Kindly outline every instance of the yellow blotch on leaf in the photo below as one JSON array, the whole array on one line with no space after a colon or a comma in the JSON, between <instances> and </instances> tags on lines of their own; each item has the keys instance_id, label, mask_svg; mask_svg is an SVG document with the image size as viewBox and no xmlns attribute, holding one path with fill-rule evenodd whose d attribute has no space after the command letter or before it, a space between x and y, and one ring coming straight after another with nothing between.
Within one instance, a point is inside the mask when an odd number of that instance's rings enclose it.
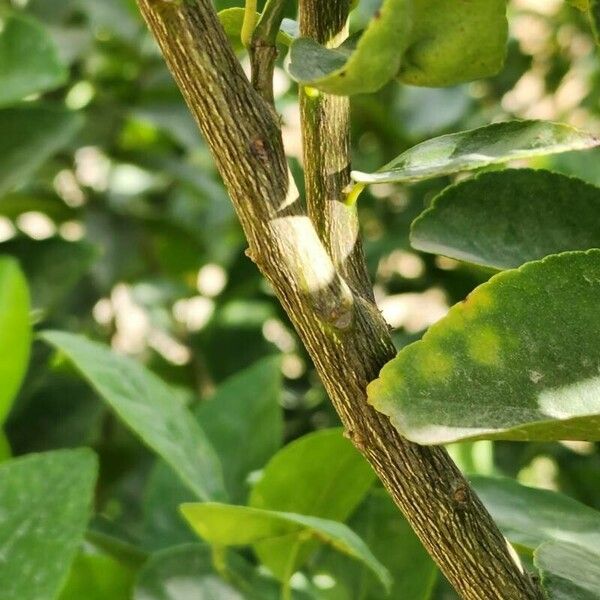
<instances>
[{"instance_id":1,"label":"yellow blotch on leaf","mask_svg":"<svg viewBox=\"0 0 600 600\"><path fill-rule=\"evenodd\" d=\"M452 374L454 366L453 358L448 354L438 349L429 348L422 352L418 365L418 370L423 377L432 380L442 380L447 378Z\"/></svg>"},{"instance_id":2,"label":"yellow blotch on leaf","mask_svg":"<svg viewBox=\"0 0 600 600\"><path fill-rule=\"evenodd\" d=\"M498 365L501 363L501 338L492 327L487 327L474 332L467 338L468 352L470 357L478 363L491 366Z\"/></svg>"}]
</instances>

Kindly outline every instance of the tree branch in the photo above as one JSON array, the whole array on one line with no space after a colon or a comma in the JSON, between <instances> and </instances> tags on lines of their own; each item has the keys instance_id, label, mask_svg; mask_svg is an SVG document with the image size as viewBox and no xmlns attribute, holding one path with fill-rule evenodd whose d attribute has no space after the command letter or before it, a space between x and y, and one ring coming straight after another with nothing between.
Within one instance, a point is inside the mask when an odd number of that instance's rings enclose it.
<instances>
[{"instance_id":1,"label":"tree branch","mask_svg":"<svg viewBox=\"0 0 600 600\"><path fill-rule=\"evenodd\" d=\"M353 442L367 458L437 563L463 598L470 600L543 598L527 575L518 570L498 529L443 449L422 447L403 440L385 417L367 405L365 387L395 353L386 325L375 305L359 290L352 269L339 264L341 253L321 242L335 237L324 233L334 225L319 226L319 235L304 210L288 173L279 127L271 107L248 82L219 24L210 0L138 0L142 13L160 45L169 66L210 147L246 233L250 254L271 283L309 352L329 394ZM317 220L317 192L313 192L311 213ZM348 164L340 164L338 171L345 172Z\"/></svg>"}]
</instances>

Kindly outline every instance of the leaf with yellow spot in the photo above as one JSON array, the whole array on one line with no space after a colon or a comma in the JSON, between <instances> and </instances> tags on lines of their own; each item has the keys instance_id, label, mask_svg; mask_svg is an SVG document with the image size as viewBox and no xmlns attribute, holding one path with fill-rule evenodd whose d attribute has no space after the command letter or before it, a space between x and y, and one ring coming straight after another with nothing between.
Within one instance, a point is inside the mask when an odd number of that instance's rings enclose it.
<instances>
[{"instance_id":1,"label":"leaf with yellow spot","mask_svg":"<svg viewBox=\"0 0 600 600\"><path fill-rule=\"evenodd\" d=\"M554 255L499 274L475 290L426 333L422 340L408 346L383 368L379 378L370 384L368 391L369 401L376 409L389 416L396 429L407 438L420 444L441 444L467 439L495 439L527 441L576 440L600 441L600 248Z\"/></svg>"}]
</instances>

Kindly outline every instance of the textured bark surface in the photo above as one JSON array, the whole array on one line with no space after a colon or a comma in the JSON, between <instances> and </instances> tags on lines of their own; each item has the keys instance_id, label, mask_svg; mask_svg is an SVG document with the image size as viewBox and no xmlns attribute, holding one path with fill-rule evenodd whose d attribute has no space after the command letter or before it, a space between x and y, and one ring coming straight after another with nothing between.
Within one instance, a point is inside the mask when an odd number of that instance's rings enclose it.
<instances>
[{"instance_id":1,"label":"textured bark surface","mask_svg":"<svg viewBox=\"0 0 600 600\"><path fill-rule=\"evenodd\" d=\"M388 329L372 299L358 241L358 227L354 210L344 205L342 189L347 179L347 100L322 97L309 111L304 131L307 147L323 149L313 160L308 152L308 205L313 224L289 177L279 127L270 105L250 85L229 45L209 0L137 0L143 14L159 44L171 70L213 154L246 233L250 255L271 284L309 352L350 438L371 464L439 566L463 598L471 600L543 598L537 588L513 561L505 542L491 518L443 449L422 447L402 439L386 418L366 404L366 385L395 354ZM324 14L317 7L322 0L314 0L314 19L302 19L305 31L321 32L324 39L340 30L348 0L323 1ZM329 115L339 123L328 124Z\"/></svg>"}]
</instances>

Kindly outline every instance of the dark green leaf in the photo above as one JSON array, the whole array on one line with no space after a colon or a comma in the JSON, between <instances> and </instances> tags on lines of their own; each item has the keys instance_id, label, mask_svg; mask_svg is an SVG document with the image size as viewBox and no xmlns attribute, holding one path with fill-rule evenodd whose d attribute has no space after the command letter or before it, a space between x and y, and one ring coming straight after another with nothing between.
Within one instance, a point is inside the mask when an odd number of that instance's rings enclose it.
<instances>
[{"instance_id":1,"label":"dark green leaf","mask_svg":"<svg viewBox=\"0 0 600 600\"><path fill-rule=\"evenodd\" d=\"M171 548L154 554L140 572L133 599L138 600L266 600L280 600L279 583L259 572L240 556L230 551L225 553L222 573L217 572L214 565L212 550L209 546L198 544L187 544ZM294 599L300 596L293 594Z\"/></svg>"},{"instance_id":2,"label":"dark green leaf","mask_svg":"<svg viewBox=\"0 0 600 600\"><path fill-rule=\"evenodd\" d=\"M552 440L569 439L600 440L600 322L597 308L600 291L600 249L586 252L570 252L529 263L517 270L502 272L474 291L427 332L422 340L404 348L382 371L379 378L369 386L369 400L379 410L390 417L395 427L410 440L425 444L445 443L465 439Z\"/></svg>"},{"instance_id":3,"label":"dark green leaf","mask_svg":"<svg viewBox=\"0 0 600 600\"><path fill-rule=\"evenodd\" d=\"M277 357L270 357L262 360L245 370L228 379L218 387L213 397L201 404L197 413L199 422L220 458L227 488L233 501L240 502L245 501L248 488L245 480L251 472L263 467L269 458L281 447L283 436L283 415L279 402L282 390L281 360ZM240 443L244 443L244 451L240 453Z\"/></svg>"},{"instance_id":4,"label":"dark green leaf","mask_svg":"<svg viewBox=\"0 0 600 600\"><path fill-rule=\"evenodd\" d=\"M97 462L92 452L86 449L57 451L10 460L0 465L0 570L0 587L2 600L54 600L67 578L69 569L83 536L90 514L94 484L97 470Z\"/></svg>"},{"instance_id":5,"label":"dark green leaf","mask_svg":"<svg viewBox=\"0 0 600 600\"><path fill-rule=\"evenodd\" d=\"M251 507L228 505L213 503L185 504L180 508L185 517L200 536L212 545L218 547L253 545L266 540L295 534L298 540L311 538L316 539L362 562L372 570L387 589L391 584L390 575L380 562L376 559L363 541L351 530L341 523L316 517L285 512L256 509ZM280 576L286 582L295 572L295 566L292 562Z\"/></svg>"},{"instance_id":6,"label":"dark green leaf","mask_svg":"<svg viewBox=\"0 0 600 600\"><path fill-rule=\"evenodd\" d=\"M413 0L413 25L408 46L400 72L400 79L406 84L431 87L447 86L494 75L502 68L506 51L508 29L506 15L506 0L471 0L467 3L454 0L437 0L433 6L430 0Z\"/></svg>"},{"instance_id":7,"label":"dark green leaf","mask_svg":"<svg viewBox=\"0 0 600 600\"><path fill-rule=\"evenodd\" d=\"M401 64L403 51L407 47L410 24L410 7L406 0L383 0L367 28L358 39L353 37L337 48L327 48L308 38L301 38L294 41L291 46L289 72L294 79L303 85L313 87L328 93L346 95L374 92L380 88L397 74Z\"/></svg>"},{"instance_id":8,"label":"dark green leaf","mask_svg":"<svg viewBox=\"0 0 600 600\"><path fill-rule=\"evenodd\" d=\"M0 173L0 194L21 183L28 177L51 156L67 144L73 138L82 122L77 114L58 108L34 104L26 104L17 107L0 110Z\"/></svg>"},{"instance_id":9,"label":"dark green leaf","mask_svg":"<svg viewBox=\"0 0 600 600\"><path fill-rule=\"evenodd\" d=\"M59 58L57 49L50 37L37 21L14 13L10 13L0 21L0 84L0 107L13 104L29 95L46 91L56 87L64 83L68 74L67 70Z\"/></svg>"},{"instance_id":10,"label":"dark green leaf","mask_svg":"<svg viewBox=\"0 0 600 600\"><path fill-rule=\"evenodd\" d=\"M535 551L535 564L541 573L543 586L549 600L598 600L600 596L600 552L591 550L568 544L553 542L547 542Z\"/></svg>"},{"instance_id":11,"label":"dark green leaf","mask_svg":"<svg viewBox=\"0 0 600 600\"><path fill-rule=\"evenodd\" d=\"M30 304L29 293L26 281L15 259L0 256L0 425L4 422L25 374L29 359L31 341Z\"/></svg>"},{"instance_id":12,"label":"dark green leaf","mask_svg":"<svg viewBox=\"0 0 600 600\"><path fill-rule=\"evenodd\" d=\"M565 495L552 491L524 486L511 479L504 478L470 477L473 486L494 519L510 542L531 551L545 541L556 541L570 543L592 550L600 549L600 513Z\"/></svg>"},{"instance_id":13,"label":"dark green leaf","mask_svg":"<svg viewBox=\"0 0 600 600\"><path fill-rule=\"evenodd\" d=\"M513 160L595 147L600 144L600 140L594 136L563 124L540 121L507 121L467 131L446 135L428 140L411 148L374 173L352 172L352 178L360 183L412 182L503 163Z\"/></svg>"},{"instance_id":14,"label":"dark green leaf","mask_svg":"<svg viewBox=\"0 0 600 600\"><path fill-rule=\"evenodd\" d=\"M600 189L577 179L546 171L522 169L487 173L448 188L435 198L432 205L412 224L411 243L416 249L500 269L515 268L527 262L566 251L600 248Z\"/></svg>"},{"instance_id":15,"label":"dark green leaf","mask_svg":"<svg viewBox=\"0 0 600 600\"><path fill-rule=\"evenodd\" d=\"M103 345L73 334L55 331L41 334L42 339L63 352L100 395L135 433L176 471L184 482L202 499L223 498L225 494L219 460L204 433L191 414L178 397L164 382L137 362L125 356L119 356Z\"/></svg>"},{"instance_id":16,"label":"dark green leaf","mask_svg":"<svg viewBox=\"0 0 600 600\"><path fill-rule=\"evenodd\" d=\"M252 507L307 515L344 522L362 501L375 479L375 473L347 438L343 437L341 429L329 429L307 435L291 443L276 454L266 467L261 478L252 490L249 503ZM259 557L277 577L284 577L288 569L300 567L315 548L315 543L306 543L297 531L281 538L261 542L254 547Z\"/></svg>"}]
</instances>

